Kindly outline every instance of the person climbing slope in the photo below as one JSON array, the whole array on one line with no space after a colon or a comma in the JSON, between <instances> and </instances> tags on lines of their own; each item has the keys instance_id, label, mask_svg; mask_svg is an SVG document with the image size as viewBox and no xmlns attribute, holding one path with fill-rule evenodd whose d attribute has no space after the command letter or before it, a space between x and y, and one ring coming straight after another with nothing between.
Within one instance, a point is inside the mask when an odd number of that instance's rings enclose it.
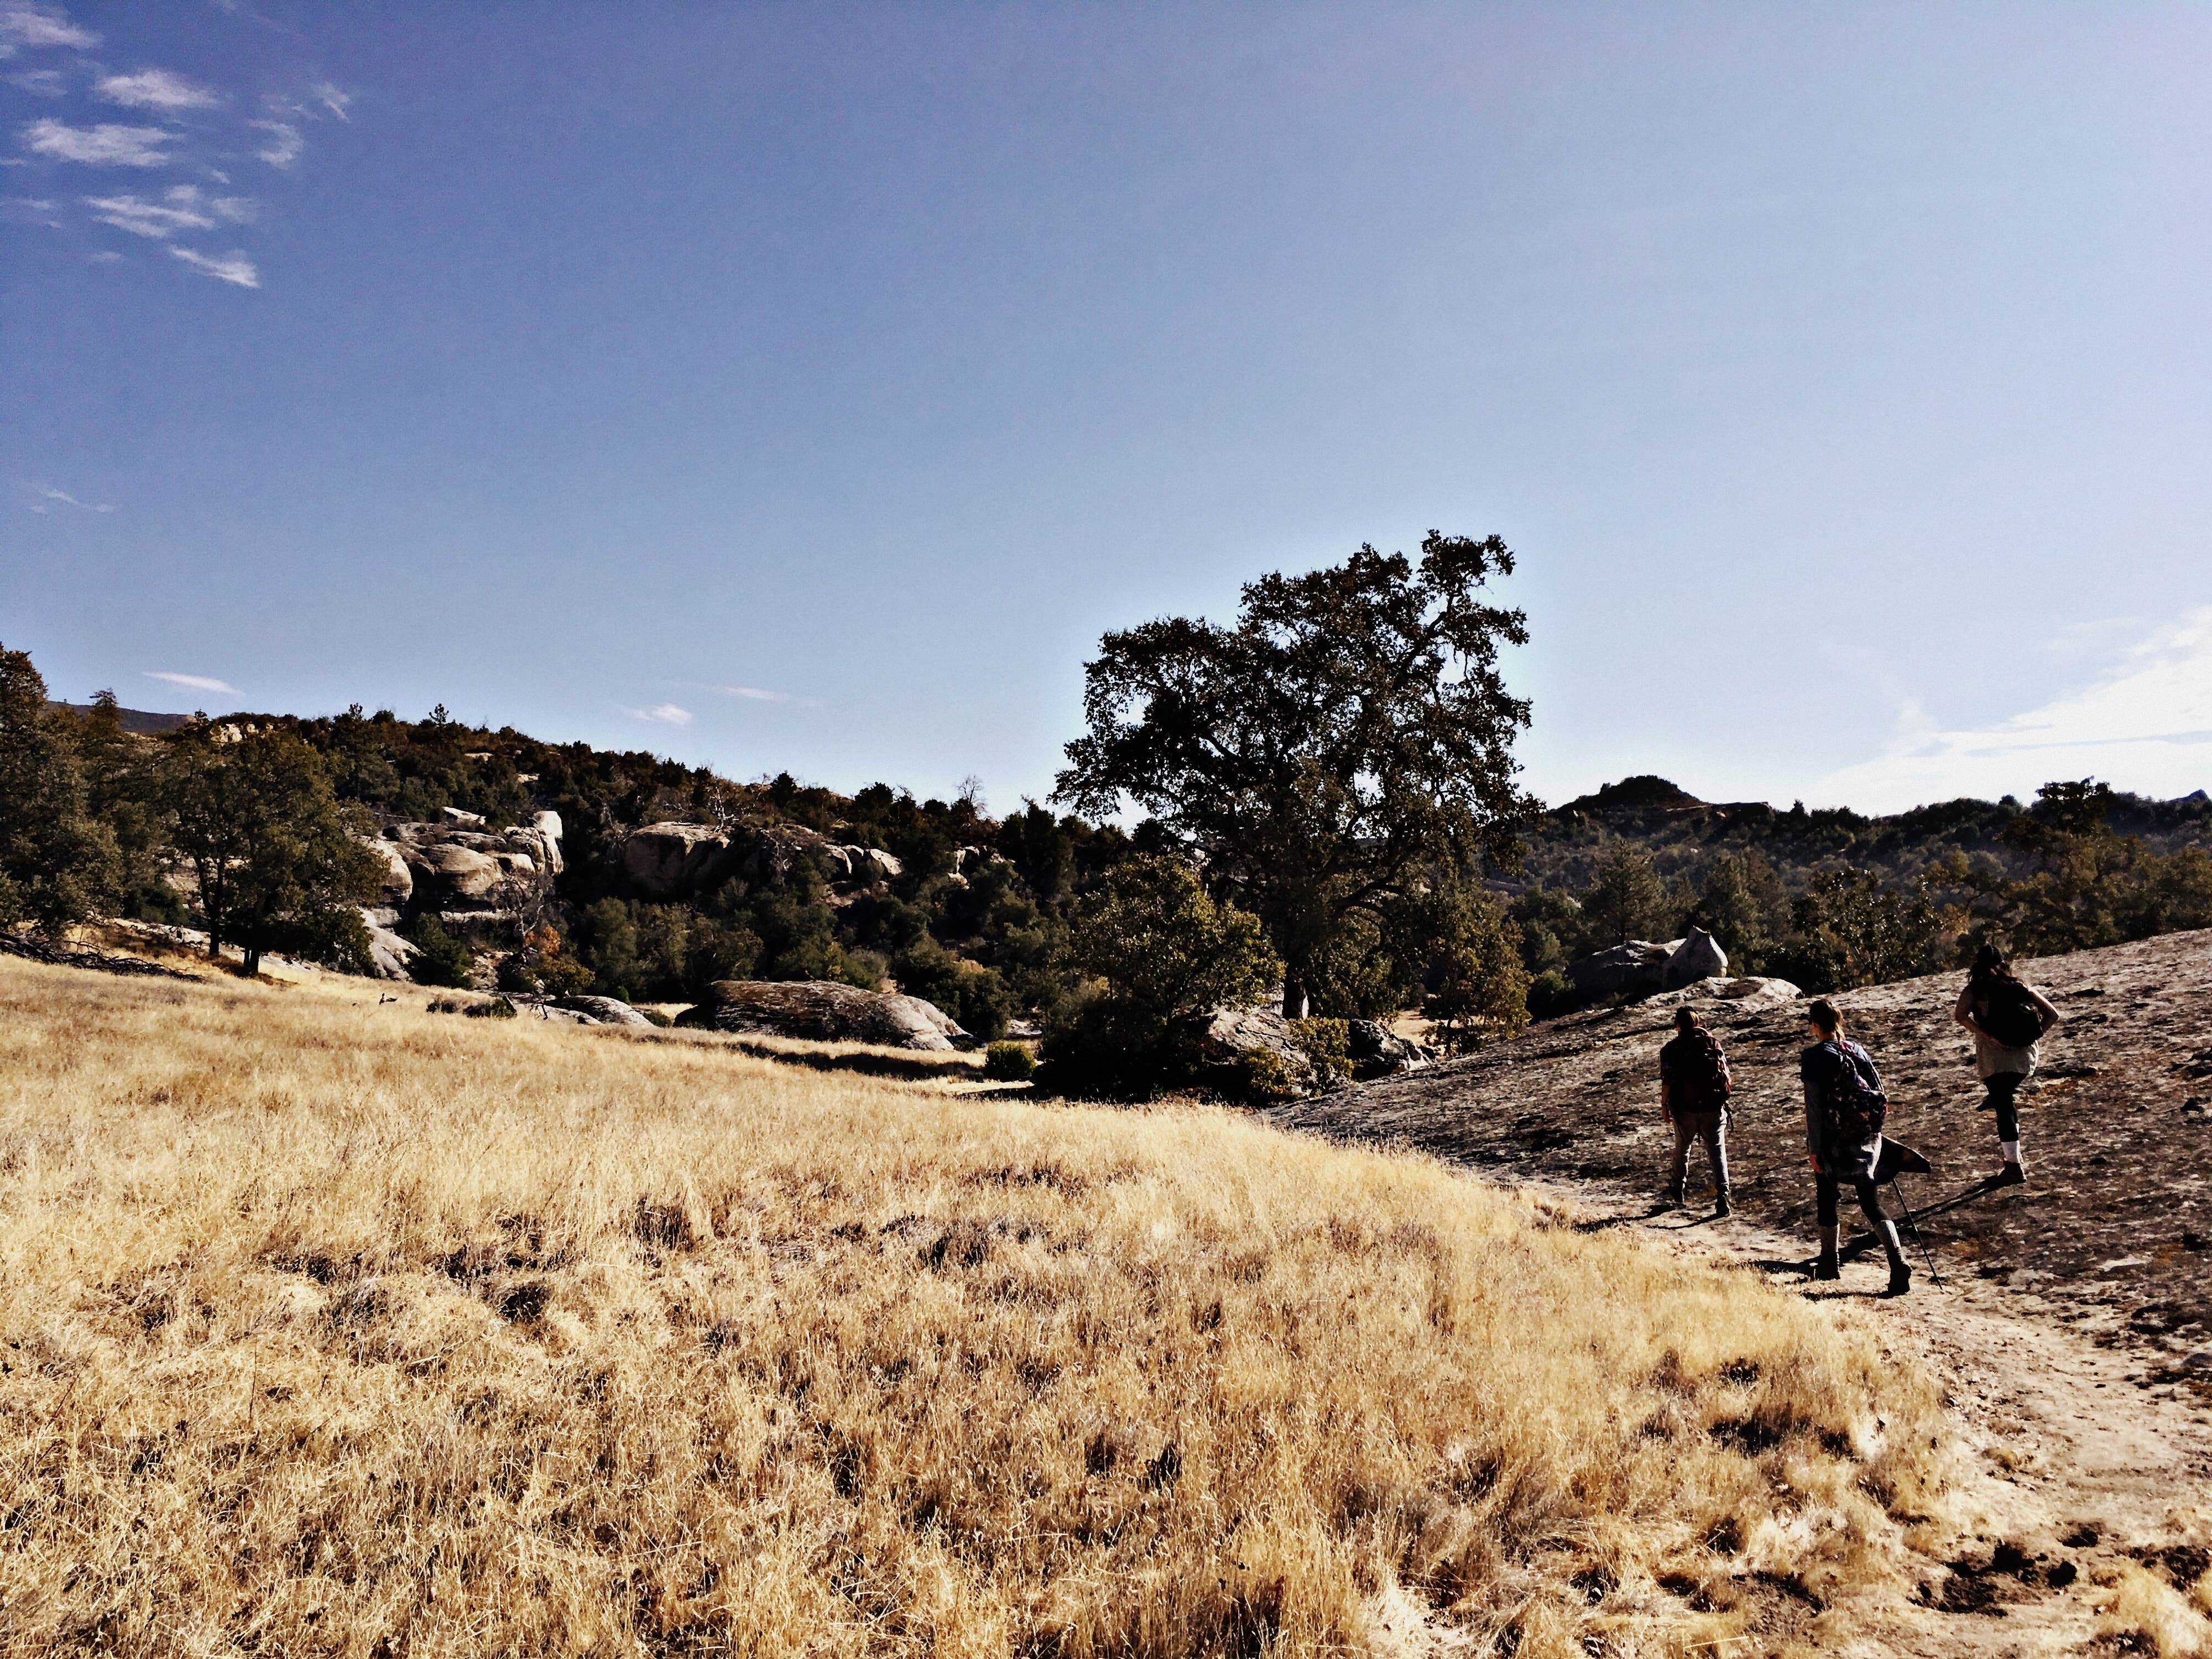
<instances>
[{"instance_id":1,"label":"person climbing slope","mask_svg":"<svg viewBox=\"0 0 2212 1659\"><path fill-rule=\"evenodd\" d=\"M1996 947L1984 943L1977 952L1968 981L1954 1006L1954 1018L1973 1036L1976 1066L1986 1091L1981 1109L1995 1111L2002 1160L2000 1170L1988 1181L1992 1188L2022 1184L2025 1181L2016 1096L2039 1067L2040 1041L2062 1018L2057 1010L2039 992L2018 978Z\"/></svg>"},{"instance_id":2,"label":"person climbing slope","mask_svg":"<svg viewBox=\"0 0 2212 1659\"><path fill-rule=\"evenodd\" d=\"M1816 1175L1817 1218L1821 1231L1820 1255L1812 1277L1821 1281L1838 1279L1839 1197L1841 1182L1850 1181L1862 1209L1884 1245L1890 1276L1886 1295L1899 1296L1910 1291L1911 1270L1903 1254L1896 1225L1882 1212L1876 1182L1887 1103L1875 1065L1863 1046L1846 1038L1838 1011L1826 999L1815 999L1808 1006L1807 1034L1813 1041L1800 1057L1809 1161Z\"/></svg>"},{"instance_id":3,"label":"person climbing slope","mask_svg":"<svg viewBox=\"0 0 2212 1659\"><path fill-rule=\"evenodd\" d=\"M1701 1026L1694 1012L1684 1006L1674 1015L1677 1036L1663 1046L1659 1055L1662 1117L1674 1128L1671 1177L1665 1200L1672 1207L1684 1203L1688 1148L1693 1140L1705 1144L1715 1188L1715 1216L1723 1218L1730 1214L1730 1189L1726 1149L1727 1103L1733 1089L1727 1058L1717 1037Z\"/></svg>"}]
</instances>

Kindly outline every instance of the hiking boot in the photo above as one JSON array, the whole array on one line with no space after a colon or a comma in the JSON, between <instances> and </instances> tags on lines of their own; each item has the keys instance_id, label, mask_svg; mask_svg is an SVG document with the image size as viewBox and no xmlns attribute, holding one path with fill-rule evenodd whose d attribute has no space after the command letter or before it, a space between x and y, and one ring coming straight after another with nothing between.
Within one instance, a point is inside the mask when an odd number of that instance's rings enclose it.
<instances>
[{"instance_id":1,"label":"hiking boot","mask_svg":"<svg viewBox=\"0 0 2212 1659\"><path fill-rule=\"evenodd\" d=\"M1810 1276L1816 1281L1834 1281L1840 1278L1838 1252L1839 1228L1836 1226L1824 1226L1821 1230L1821 1242L1819 1255Z\"/></svg>"},{"instance_id":2,"label":"hiking boot","mask_svg":"<svg viewBox=\"0 0 2212 1659\"><path fill-rule=\"evenodd\" d=\"M1728 1193L1723 1192L1717 1194L1715 1203L1713 1213L1715 1218L1728 1218L1732 1213L1730 1196Z\"/></svg>"},{"instance_id":3,"label":"hiking boot","mask_svg":"<svg viewBox=\"0 0 2212 1659\"><path fill-rule=\"evenodd\" d=\"M2022 1185L2025 1181L2024 1167L2018 1162L2008 1161L2002 1164L1999 1171L1989 1179L1987 1184L1991 1189Z\"/></svg>"},{"instance_id":4,"label":"hiking boot","mask_svg":"<svg viewBox=\"0 0 2212 1659\"><path fill-rule=\"evenodd\" d=\"M1668 1190L1662 1194L1660 1200L1661 1207L1664 1209L1673 1209L1681 1207L1684 1202L1684 1194L1680 1188Z\"/></svg>"},{"instance_id":5,"label":"hiking boot","mask_svg":"<svg viewBox=\"0 0 2212 1659\"><path fill-rule=\"evenodd\" d=\"M1894 1297L1908 1293L1911 1287L1911 1268L1902 1252L1899 1237L1895 1222L1885 1220L1880 1224L1879 1235L1882 1242L1889 1269L1889 1279L1883 1296Z\"/></svg>"}]
</instances>

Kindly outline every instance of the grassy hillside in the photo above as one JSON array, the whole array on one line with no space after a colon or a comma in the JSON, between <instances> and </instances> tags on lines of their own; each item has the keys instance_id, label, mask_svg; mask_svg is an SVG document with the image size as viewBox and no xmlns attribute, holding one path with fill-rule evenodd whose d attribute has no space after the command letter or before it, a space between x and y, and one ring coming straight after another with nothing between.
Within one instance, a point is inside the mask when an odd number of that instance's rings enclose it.
<instances>
[{"instance_id":1,"label":"grassy hillside","mask_svg":"<svg viewBox=\"0 0 2212 1659\"><path fill-rule=\"evenodd\" d=\"M1104 1654L1420 1652L1455 1632L1528 1655L1679 1652L1749 1632L1762 1651L1841 1638L1890 1608L1941 1515L1945 1431L1931 1386L1884 1358L1870 1323L1547 1218L1426 1162L1333 1149L1216 1112L1054 1109L794 1071L702 1036L443 1019L342 990L149 982L0 961L0 1645L18 1652L66 1639L117 1651Z\"/></svg>"}]
</instances>

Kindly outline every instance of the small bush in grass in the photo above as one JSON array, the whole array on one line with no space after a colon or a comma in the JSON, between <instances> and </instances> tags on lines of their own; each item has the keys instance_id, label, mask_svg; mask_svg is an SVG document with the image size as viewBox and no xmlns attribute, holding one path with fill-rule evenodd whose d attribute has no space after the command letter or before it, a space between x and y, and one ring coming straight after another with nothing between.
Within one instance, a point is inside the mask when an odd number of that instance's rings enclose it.
<instances>
[{"instance_id":1,"label":"small bush in grass","mask_svg":"<svg viewBox=\"0 0 2212 1659\"><path fill-rule=\"evenodd\" d=\"M1001 1041L991 1043L986 1052L983 1073L985 1077L995 1081L1019 1081L1027 1079L1035 1069L1036 1062L1028 1048L1018 1042Z\"/></svg>"}]
</instances>

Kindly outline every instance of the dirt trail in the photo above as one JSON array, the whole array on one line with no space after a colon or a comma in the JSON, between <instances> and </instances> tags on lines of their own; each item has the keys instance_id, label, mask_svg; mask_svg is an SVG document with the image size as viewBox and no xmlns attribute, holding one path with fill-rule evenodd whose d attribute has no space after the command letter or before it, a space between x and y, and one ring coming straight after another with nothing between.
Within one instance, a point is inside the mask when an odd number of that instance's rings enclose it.
<instances>
[{"instance_id":1,"label":"dirt trail","mask_svg":"<svg viewBox=\"0 0 2212 1659\"><path fill-rule=\"evenodd\" d=\"M1734 1056L1739 1086L1730 1138L1738 1203L1730 1220L1655 1204L1671 1140L1656 1110L1656 1054L1672 1008L1632 1006L1551 1023L1474 1059L1273 1110L1280 1125L1357 1142L1410 1145L1559 1202L1583 1228L1628 1227L1656 1245L1759 1271L1799 1294L1863 1301L1948 1388L1974 1470L1966 1496L1978 1522L1926 1575L1923 1605L1895 1608L1872 1636L1882 1651L1936 1656L2154 1652L2097 1631L2112 1577L2136 1565L2185 1593L2212 1565L2212 1145L2203 1096L2212 1093L2212 935L2191 933L2027 965L2073 1018L2046 1046L2045 1077L2023 1103L2031 1177L2025 1188L1989 1188L1996 1147L1948 1012L1956 976L1882 987L1837 1000L1882 1066L1893 1097L1892 1129L1935 1158L1938 1176L1909 1184L1923 1225L1909 1297L1875 1301L1887 1275L1870 1236L1847 1229L1843 1282L1816 1286L1804 1274L1814 1233L1795 1073L1802 1006L1706 1010ZM1692 1204L1707 1191L1701 1152L1692 1153Z\"/></svg>"},{"instance_id":2,"label":"dirt trail","mask_svg":"<svg viewBox=\"0 0 2212 1659\"><path fill-rule=\"evenodd\" d=\"M1806 1243L1752 1224L1653 1206L1648 1197L1598 1183L1541 1179L1521 1184L1563 1205L1583 1228L1626 1227L1660 1248L1748 1267L1814 1299L1843 1298L1877 1307L1901 1351L1941 1376L1960 1420L1975 1471L1968 1497L1979 1518L1976 1539L1953 1553L1953 1571L1928 1574L1926 1607L1899 1609L1880 1637L1893 1651L1927 1655L2054 1655L2132 1651L2098 1634L2100 1581L2124 1565L2140 1564L2185 1587L2202 1571L2212 1510L2212 1403L2194 1390L2148 1386L2142 1354L2096 1343L2055 1322L2023 1314L1998 1287L1945 1273L1939 1285L1919 1266L1911 1295L1893 1301L1879 1297L1887 1276L1880 1253L1863 1235L1847 1255L1842 1283L1815 1285L1804 1277ZM2026 1559L2015 1571L1991 1571L1992 1559L2008 1544ZM2070 1565L2074 1582L2054 1590L2048 1580Z\"/></svg>"}]
</instances>

